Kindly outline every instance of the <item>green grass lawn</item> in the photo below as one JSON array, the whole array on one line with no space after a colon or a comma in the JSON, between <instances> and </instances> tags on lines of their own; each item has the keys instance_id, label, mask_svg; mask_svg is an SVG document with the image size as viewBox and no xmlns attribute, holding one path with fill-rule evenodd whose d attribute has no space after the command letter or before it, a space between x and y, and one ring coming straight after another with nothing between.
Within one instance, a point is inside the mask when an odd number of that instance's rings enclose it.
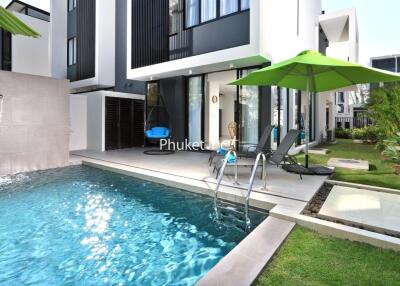
<instances>
[{"instance_id":1,"label":"green grass lawn","mask_svg":"<svg viewBox=\"0 0 400 286\"><path fill-rule=\"evenodd\" d=\"M400 285L400 254L364 244L353 242L322 236L310 231L297 226L259 279L257 285L261 286L268 285L341 285L361 285L365 286L370 285Z\"/></svg>"},{"instance_id":2,"label":"green grass lawn","mask_svg":"<svg viewBox=\"0 0 400 286\"><path fill-rule=\"evenodd\" d=\"M310 160L311 164L319 164L326 165L327 161L332 157L351 159L359 159L368 160L370 164L370 171L361 171L337 168L333 177L334 180L346 181L347 182L363 184L383 187L400 189L400 177L395 174L390 162L385 161L381 161L379 149L378 151L374 145L366 144L359 144L353 143L351 139L338 139L336 144L331 144L321 145L317 147L329 149L329 154L325 155L318 155L310 154ZM304 162L304 153L297 156L300 162Z\"/></svg>"}]
</instances>

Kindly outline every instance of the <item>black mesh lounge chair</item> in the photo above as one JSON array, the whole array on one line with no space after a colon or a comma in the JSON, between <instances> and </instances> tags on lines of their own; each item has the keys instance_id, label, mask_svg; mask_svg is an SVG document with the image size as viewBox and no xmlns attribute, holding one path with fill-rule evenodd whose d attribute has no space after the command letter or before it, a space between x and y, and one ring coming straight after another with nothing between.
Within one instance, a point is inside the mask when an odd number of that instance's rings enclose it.
<instances>
[{"instance_id":1,"label":"black mesh lounge chair","mask_svg":"<svg viewBox=\"0 0 400 286\"><path fill-rule=\"evenodd\" d=\"M263 151L264 152L268 153L270 152L270 148L268 147L269 139L274 128L274 126L269 125L265 127L265 128L259 141L257 145L253 144L246 144L242 145L245 150L245 151L240 152L236 155L241 158L243 157L248 158L255 158L259 152ZM214 158L219 157L224 157L224 155L220 154L219 154L215 151L214 151L210 154L209 161L210 166L211 166L214 160Z\"/></svg>"},{"instance_id":2,"label":"black mesh lounge chair","mask_svg":"<svg viewBox=\"0 0 400 286\"><path fill-rule=\"evenodd\" d=\"M288 153L291 148L296 141L301 132L302 131L296 130L290 130L286 135L278 147L274 152L266 153L268 163L274 165L278 166L283 165L292 165L296 168L299 168L297 173L300 175L300 179L302 179L302 174L307 174L305 167L298 164L296 159L294 156L290 156ZM254 160L248 159L240 159L239 157L237 164L239 166L254 166ZM217 170L217 177L218 177L220 170L222 166L221 160L215 164L214 171ZM236 163L229 163L228 166L234 166Z\"/></svg>"},{"instance_id":3,"label":"black mesh lounge chair","mask_svg":"<svg viewBox=\"0 0 400 286\"><path fill-rule=\"evenodd\" d=\"M291 165L295 168L298 168L298 174L302 180L302 173L308 173L304 171L306 170L302 170L302 166L305 169L303 166L299 165L295 157L288 154L289 151L293 145L296 141L301 132L302 131L296 130L290 130L281 142L276 151L270 154L270 155L267 159L268 163L278 166L283 165Z\"/></svg>"}]
</instances>

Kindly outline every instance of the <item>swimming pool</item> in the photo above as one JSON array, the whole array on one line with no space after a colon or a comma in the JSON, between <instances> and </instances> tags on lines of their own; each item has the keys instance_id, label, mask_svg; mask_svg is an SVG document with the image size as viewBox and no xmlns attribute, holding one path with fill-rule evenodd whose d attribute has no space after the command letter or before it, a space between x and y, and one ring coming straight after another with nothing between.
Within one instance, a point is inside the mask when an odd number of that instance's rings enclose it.
<instances>
[{"instance_id":1,"label":"swimming pool","mask_svg":"<svg viewBox=\"0 0 400 286\"><path fill-rule=\"evenodd\" d=\"M235 226L216 224L214 219L212 198L207 197L109 172L83 166L71 167L0 178L0 285L192 285L197 281L245 237L245 233ZM256 212L251 212L252 222L260 222L266 215Z\"/></svg>"}]
</instances>

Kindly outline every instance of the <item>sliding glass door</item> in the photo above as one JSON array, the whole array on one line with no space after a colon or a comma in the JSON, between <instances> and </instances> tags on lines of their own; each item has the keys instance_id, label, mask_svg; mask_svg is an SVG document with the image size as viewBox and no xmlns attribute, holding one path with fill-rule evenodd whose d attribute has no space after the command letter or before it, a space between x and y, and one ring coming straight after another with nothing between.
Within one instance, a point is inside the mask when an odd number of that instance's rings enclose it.
<instances>
[{"instance_id":1,"label":"sliding glass door","mask_svg":"<svg viewBox=\"0 0 400 286\"><path fill-rule=\"evenodd\" d=\"M198 142L202 141L203 137L203 117L204 95L203 80L203 76L194 76L188 78L188 134L188 138L190 142Z\"/></svg>"},{"instance_id":2,"label":"sliding glass door","mask_svg":"<svg viewBox=\"0 0 400 286\"><path fill-rule=\"evenodd\" d=\"M259 102L259 88L255 86L238 86L239 118L239 138L242 144L257 144L259 139L259 131L260 127L259 116ZM240 69L238 72L239 79L258 69Z\"/></svg>"}]
</instances>

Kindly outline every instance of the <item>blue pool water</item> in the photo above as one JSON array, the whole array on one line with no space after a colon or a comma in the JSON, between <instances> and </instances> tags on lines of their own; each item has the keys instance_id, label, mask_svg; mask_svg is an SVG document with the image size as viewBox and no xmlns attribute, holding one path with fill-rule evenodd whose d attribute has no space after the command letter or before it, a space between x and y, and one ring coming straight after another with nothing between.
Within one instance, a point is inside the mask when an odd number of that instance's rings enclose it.
<instances>
[{"instance_id":1,"label":"blue pool water","mask_svg":"<svg viewBox=\"0 0 400 286\"><path fill-rule=\"evenodd\" d=\"M0 285L193 285L225 255L245 237L245 233L236 227L228 225L217 225L213 219L213 202L211 198L148 182L88 167L79 166L0 178ZM252 221L262 221L263 214L252 212Z\"/></svg>"}]
</instances>

